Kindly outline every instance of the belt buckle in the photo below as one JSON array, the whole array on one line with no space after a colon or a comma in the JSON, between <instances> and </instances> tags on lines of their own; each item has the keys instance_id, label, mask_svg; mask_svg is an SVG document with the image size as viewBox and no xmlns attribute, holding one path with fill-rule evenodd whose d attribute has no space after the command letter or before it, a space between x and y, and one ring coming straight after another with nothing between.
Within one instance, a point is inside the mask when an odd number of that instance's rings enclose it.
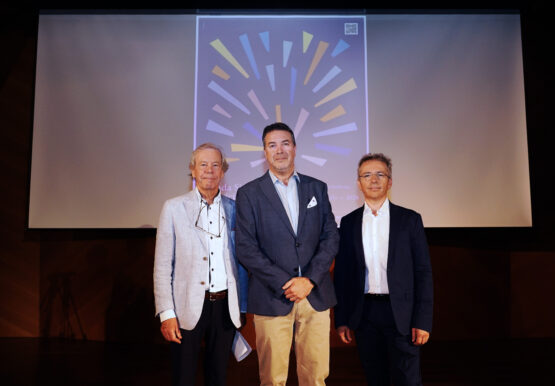
<instances>
[{"instance_id":1,"label":"belt buckle","mask_svg":"<svg viewBox=\"0 0 555 386\"><path fill-rule=\"evenodd\" d=\"M217 297L215 293L209 292L209 301L213 302L217 300Z\"/></svg>"}]
</instances>

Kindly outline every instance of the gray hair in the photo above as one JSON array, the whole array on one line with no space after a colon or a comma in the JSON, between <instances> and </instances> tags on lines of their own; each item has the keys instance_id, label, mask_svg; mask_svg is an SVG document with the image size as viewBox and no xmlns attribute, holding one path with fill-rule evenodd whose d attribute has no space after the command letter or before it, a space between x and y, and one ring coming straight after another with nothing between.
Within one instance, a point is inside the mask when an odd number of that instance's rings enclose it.
<instances>
[{"instance_id":1,"label":"gray hair","mask_svg":"<svg viewBox=\"0 0 555 386\"><path fill-rule=\"evenodd\" d=\"M216 150L220 153L222 161L222 169L224 173L229 169L229 165L224 154L223 149L219 146L209 142L200 145L192 152L189 165L189 169L192 170L195 166L196 156L200 151L208 149Z\"/></svg>"},{"instance_id":2,"label":"gray hair","mask_svg":"<svg viewBox=\"0 0 555 386\"><path fill-rule=\"evenodd\" d=\"M368 153L361 158L358 164L357 175L358 171L363 164L368 161L375 160L383 162L386 166L388 171L389 176L392 177L392 164L391 159L382 153Z\"/></svg>"}]
</instances>

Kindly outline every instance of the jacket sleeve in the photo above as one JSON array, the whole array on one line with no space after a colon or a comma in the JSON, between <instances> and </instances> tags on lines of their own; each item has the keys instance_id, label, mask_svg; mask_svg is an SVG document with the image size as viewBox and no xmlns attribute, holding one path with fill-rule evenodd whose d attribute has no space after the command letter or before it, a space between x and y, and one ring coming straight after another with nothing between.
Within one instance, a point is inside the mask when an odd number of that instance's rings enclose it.
<instances>
[{"instance_id":1,"label":"jacket sleeve","mask_svg":"<svg viewBox=\"0 0 555 386\"><path fill-rule=\"evenodd\" d=\"M239 189L236 198L237 217L236 221L237 229L236 231L237 255L239 261L248 271L272 290L276 297L281 296L284 292L281 287L290 279L291 275L275 264L263 253L259 246L256 231L256 216L250 197L244 189Z\"/></svg>"},{"instance_id":2,"label":"jacket sleeve","mask_svg":"<svg viewBox=\"0 0 555 386\"><path fill-rule=\"evenodd\" d=\"M411 234L411 250L413 258L415 295L415 300L412 319L412 327L431 332L433 315L433 282L431 264L428 246L421 216L417 213Z\"/></svg>"},{"instance_id":3,"label":"jacket sleeve","mask_svg":"<svg viewBox=\"0 0 555 386\"><path fill-rule=\"evenodd\" d=\"M350 242L352 238L348 238L346 221L342 218L339 232L340 236L339 250L335 260L334 273L334 285L336 293L337 303L334 309L334 314L335 328L348 325L348 317L346 308L347 286L346 287L347 280L351 280L354 278L348 278L346 272L346 259L349 253L348 243Z\"/></svg>"},{"instance_id":4,"label":"jacket sleeve","mask_svg":"<svg viewBox=\"0 0 555 386\"><path fill-rule=\"evenodd\" d=\"M173 268L175 257L175 235L173 219L170 202L166 200L161 213L159 223L157 230L153 276L154 284L155 310L155 315L167 310L175 309L173 298Z\"/></svg>"},{"instance_id":5,"label":"jacket sleeve","mask_svg":"<svg viewBox=\"0 0 555 386\"><path fill-rule=\"evenodd\" d=\"M318 247L308 266L302 274L308 278L318 286L325 277L329 275L329 271L334 258L337 253L339 245L339 235L336 224L327 193L327 185L323 184L322 201L321 205L322 209L323 224L319 239Z\"/></svg>"}]
</instances>

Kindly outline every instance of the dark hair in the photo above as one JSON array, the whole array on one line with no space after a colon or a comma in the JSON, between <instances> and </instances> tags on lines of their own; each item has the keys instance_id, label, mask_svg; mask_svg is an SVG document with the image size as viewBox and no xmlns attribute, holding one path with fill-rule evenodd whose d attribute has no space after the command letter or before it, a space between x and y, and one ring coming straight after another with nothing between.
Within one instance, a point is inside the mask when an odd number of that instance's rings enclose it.
<instances>
[{"instance_id":1,"label":"dark hair","mask_svg":"<svg viewBox=\"0 0 555 386\"><path fill-rule=\"evenodd\" d=\"M358 175L358 171L363 164L368 161L375 160L383 162L386 166L388 170L389 177L393 176L392 175L392 164L391 159L382 153L368 153L361 158L358 164L357 173Z\"/></svg>"},{"instance_id":2,"label":"dark hair","mask_svg":"<svg viewBox=\"0 0 555 386\"><path fill-rule=\"evenodd\" d=\"M284 123L280 122L276 122L269 125L264 128L262 138L264 148L265 146L265 137L266 137L268 133L278 130L285 131L289 132L292 138L293 145L297 146L296 145L295 137L293 132L289 126Z\"/></svg>"}]
</instances>

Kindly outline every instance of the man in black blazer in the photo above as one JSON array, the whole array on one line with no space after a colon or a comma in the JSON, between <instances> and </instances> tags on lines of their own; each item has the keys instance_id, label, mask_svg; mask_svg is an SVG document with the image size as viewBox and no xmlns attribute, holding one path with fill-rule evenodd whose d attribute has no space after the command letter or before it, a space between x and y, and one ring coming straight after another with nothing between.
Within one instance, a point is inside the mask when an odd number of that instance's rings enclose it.
<instances>
[{"instance_id":1,"label":"man in black blazer","mask_svg":"<svg viewBox=\"0 0 555 386\"><path fill-rule=\"evenodd\" d=\"M428 248L421 216L414 211L395 205L388 200L388 192L392 185L392 173L391 160L381 153L364 155L359 163L357 183L365 198L365 204L342 218L340 228L340 249L335 261L334 280L338 302L335 308L335 325L341 340L346 343L351 342L354 334L368 385L390 386L391 380L394 385L421 385L419 357L419 347L428 341L432 326L433 294L432 273Z\"/></svg>"},{"instance_id":2,"label":"man in black blazer","mask_svg":"<svg viewBox=\"0 0 555 386\"><path fill-rule=\"evenodd\" d=\"M296 172L294 164L296 148L294 134L288 126L282 123L274 123L264 128L263 141L265 156L269 166L269 172L239 188L236 197L237 216L236 243L237 257L249 272L248 312L253 313L256 336L256 345L259 362L259 372L262 385L286 385L291 344L294 338L299 385L322 385L329 372L329 340L330 322L329 309L337 303L329 270L338 248L339 238L325 183Z\"/></svg>"}]
</instances>

